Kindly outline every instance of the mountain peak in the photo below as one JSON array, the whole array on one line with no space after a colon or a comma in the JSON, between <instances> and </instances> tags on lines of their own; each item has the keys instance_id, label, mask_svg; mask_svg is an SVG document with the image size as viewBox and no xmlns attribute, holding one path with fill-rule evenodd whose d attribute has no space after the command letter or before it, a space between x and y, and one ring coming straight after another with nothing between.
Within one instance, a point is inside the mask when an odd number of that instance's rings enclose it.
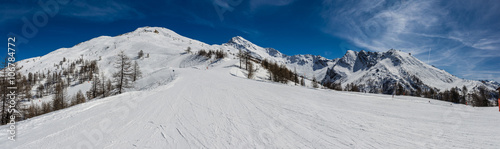
<instances>
[{"instance_id":1,"label":"mountain peak","mask_svg":"<svg viewBox=\"0 0 500 149\"><path fill-rule=\"evenodd\" d=\"M172 31L166 28L160 27L156 27L144 26L146 27L141 27L137 28L134 32L145 32L143 31L151 32L156 30L158 31L162 30L161 31L165 30L166 31Z\"/></svg>"},{"instance_id":2,"label":"mountain peak","mask_svg":"<svg viewBox=\"0 0 500 149\"><path fill-rule=\"evenodd\" d=\"M231 46L237 49L246 51L257 52L257 51L266 52L266 49L265 49L261 47L256 45L240 36L237 36L232 38L226 43L222 45ZM256 56L258 57L262 56L262 53L259 53L260 56Z\"/></svg>"},{"instance_id":3,"label":"mountain peak","mask_svg":"<svg viewBox=\"0 0 500 149\"><path fill-rule=\"evenodd\" d=\"M399 50L391 49L386 52L387 53L392 55L396 54L400 54L400 51Z\"/></svg>"},{"instance_id":4,"label":"mountain peak","mask_svg":"<svg viewBox=\"0 0 500 149\"><path fill-rule=\"evenodd\" d=\"M386 52L396 52L398 50L392 49L391 49Z\"/></svg>"},{"instance_id":5,"label":"mountain peak","mask_svg":"<svg viewBox=\"0 0 500 149\"><path fill-rule=\"evenodd\" d=\"M243 40L247 40L243 38L244 37L238 36L236 36L231 39Z\"/></svg>"},{"instance_id":6,"label":"mountain peak","mask_svg":"<svg viewBox=\"0 0 500 149\"><path fill-rule=\"evenodd\" d=\"M140 34L146 32L152 33L156 33L162 35L168 34L171 35L179 37L181 37L182 36L172 30L168 29L169 28L159 27L154 27L146 26L144 27L140 27L135 30L135 31L129 33L138 34Z\"/></svg>"},{"instance_id":7,"label":"mountain peak","mask_svg":"<svg viewBox=\"0 0 500 149\"><path fill-rule=\"evenodd\" d=\"M226 43L230 44L234 44L245 45L254 44L240 36L236 36L232 38Z\"/></svg>"},{"instance_id":8,"label":"mountain peak","mask_svg":"<svg viewBox=\"0 0 500 149\"><path fill-rule=\"evenodd\" d=\"M349 61L353 61L358 54L358 52L351 50L347 50L344 56L343 55L343 59L345 59Z\"/></svg>"}]
</instances>

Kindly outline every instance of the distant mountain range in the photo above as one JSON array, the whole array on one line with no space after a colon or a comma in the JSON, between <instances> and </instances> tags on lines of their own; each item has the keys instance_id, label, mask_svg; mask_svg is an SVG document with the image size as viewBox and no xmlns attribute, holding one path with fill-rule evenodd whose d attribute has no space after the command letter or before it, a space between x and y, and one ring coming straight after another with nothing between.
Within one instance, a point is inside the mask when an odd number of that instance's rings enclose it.
<instances>
[{"instance_id":1,"label":"distant mountain range","mask_svg":"<svg viewBox=\"0 0 500 149\"><path fill-rule=\"evenodd\" d=\"M425 63L407 53L392 49L386 52L347 51L346 54L335 63L333 67L328 68L328 69L323 82L330 82L346 84L353 83L359 85L361 89L370 92L374 92L391 93L396 83L399 84L407 90L411 91L422 90L422 91L432 89L436 91L443 91L455 87L461 88L465 85L470 92L482 85L493 91L498 85L498 83L493 81L478 81L461 79L445 71Z\"/></svg>"}]
</instances>

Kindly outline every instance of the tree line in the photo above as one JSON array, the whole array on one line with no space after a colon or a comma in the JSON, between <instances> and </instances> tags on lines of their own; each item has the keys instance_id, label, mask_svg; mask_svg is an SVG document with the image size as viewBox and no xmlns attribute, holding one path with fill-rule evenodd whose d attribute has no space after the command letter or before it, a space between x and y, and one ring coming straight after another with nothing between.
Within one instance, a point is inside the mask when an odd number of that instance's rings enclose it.
<instances>
[{"instance_id":1,"label":"tree line","mask_svg":"<svg viewBox=\"0 0 500 149\"><path fill-rule=\"evenodd\" d=\"M227 55L223 50L208 50L208 52L203 49L201 51L200 49L197 53L198 56L202 56L208 58L212 58L212 56L215 56L215 59L221 59L228 56ZM187 53L191 53L191 49L189 46L188 49L186 51Z\"/></svg>"},{"instance_id":2,"label":"tree line","mask_svg":"<svg viewBox=\"0 0 500 149\"><path fill-rule=\"evenodd\" d=\"M264 59L265 60L259 60L252 57L249 51L241 51L241 49L237 55L239 59L239 68L247 70L247 78L253 78L255 74L258 70L253 63L260 64L262 68L266 69L269 77L267 79L271 81L276 82L287 84L288 82L292 82L297 85L305 86L304 76L299 76L295 69L292 71L286 67L286 65ZM319 83L314 75L311 83L312 87L317 88L319 87Z\"/></svg>"},{"instance_id":3,"label":"tree line","mask_svg":"<svg viewBox=\"0 0 500 149\"><path fill-rule=\"evenodd\" d=\"M415 90L407 90L408 87L401 83L395 83L391 85L384 84L380 87L371 85L368 86L364 84L356 84L352 83L346 84L344 88L342 87L341 83L324 82L323 86L327 88L339 91L343 91L362 92L362 90L367 90L371 93L378 93L400 95L410 96L421 97L438 100L445 101L458 104L465 104L473 106L481 107L494 106L499 105L497 100L493 103L488 100L491 98L498 98L498 94L494 91L489 90L484 86L482 85L475 88L471 93L465 85L461 88L457 87L454 87L448 90L441 91L436 88L432 88L425 85L422 88L420 85L416 85L412 86Z\"/></svg>"},{"instance_id":4,"label":"tree line","mask_svg":"<svg viewBox=\"0 0 500 149\"><path fill-rule=\"evenodd\" d=\"M29 118L54 111L77 105L96 98L102 98L123 93L125 89L133 87L133 83L142 76L139 65L137 61L133 61L122 51L115 56L113 66L116 71L112 74L112 78L108 78L100 71L96 60L85 60L81 58L71 61L64 58L57 64L53 64L57 69L53 71L49 70L42 72L28 72L25 76L17 71L21 68L16 69L16 76L17 94L18 100L15 108L18 110L18 114L22 115L24 119ZM5 74L7 69L2 69L0 77L0 96L2 100L0 118L1 125L6 124L9 116L17 113L9 113L6 109L8 108L6 103L7 99L6 95L8 83ZM88 81L92 83L89 91L78 91L75 95L67 96L67 88L73 86L81 84ZM40 99L47 96L52 96L52 102L42 102L39 106L34 99ZM20 107L20 102L32 102L28 107ZM138 59L144 56L142 50L138 54ZM35 93L32 94L33 87L35 87ZM5 68L6 64L2 63ZM67 67L64 67L65 62Z\"/></svg>"}]
</instances>

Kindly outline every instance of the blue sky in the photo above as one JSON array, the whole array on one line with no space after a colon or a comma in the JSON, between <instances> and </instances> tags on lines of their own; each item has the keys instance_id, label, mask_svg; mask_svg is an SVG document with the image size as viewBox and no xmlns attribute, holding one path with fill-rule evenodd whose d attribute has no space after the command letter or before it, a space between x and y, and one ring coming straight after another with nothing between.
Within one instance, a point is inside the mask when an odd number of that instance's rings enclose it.
<instances>
[{"instance_id":1,"label":"blue sky","mask_svg":"<svg viewBox=\"0 0 500 149\"><path fill-rule=\"evenodd\" d=\"M421 60L451 73L461 78L472 79L483 79L500 81L500 2L483 0L423 0L419 1L399 0L255 0L173 0L151 1L113 0L115 1L97 0L1 0L0 5L0 33L6 36L15 35L18 39L17 58L22 59L43 55L61 47L69 47L101 35L113 36L132 31L139 27L148 26L156 26L165 27L175 31L182 35L211 44L219 44L227 42L231 37L241 36L263 47L272 47L288 55L301 54L321 55L328 58L338 58L343 56L347 50L387 51L392 48L411 53Z\"/></svg>"}]
</instances>

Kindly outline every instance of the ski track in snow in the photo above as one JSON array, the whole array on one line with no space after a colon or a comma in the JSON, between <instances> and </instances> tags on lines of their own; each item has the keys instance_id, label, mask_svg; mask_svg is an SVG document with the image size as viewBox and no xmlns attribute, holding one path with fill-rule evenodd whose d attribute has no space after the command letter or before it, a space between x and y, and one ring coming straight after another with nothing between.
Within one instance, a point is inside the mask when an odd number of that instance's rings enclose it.
<instances>
[{"instance_id":1,"label":"ski track in snow","mask_svg":"<svg viewBox=\"0 0 500 149\"><path fill-rule=\"evenodd\" d=\"M306 148L499 148L500 131L497 127L500 122L497 108L475 108L433 100L411 97L380 95L315 89L250 80L234 76L229 73L236 60L228 60L209 68L209 70L188 68L176 68L179 77L169 83L150 90L134 91L103 99L96 100L17 123L17 142L8 141L6 131L0 131L0 140L1 148L128 148ZM1 130L6 130L8 126L0 126Z\"/></svg>"}]
</instances>

